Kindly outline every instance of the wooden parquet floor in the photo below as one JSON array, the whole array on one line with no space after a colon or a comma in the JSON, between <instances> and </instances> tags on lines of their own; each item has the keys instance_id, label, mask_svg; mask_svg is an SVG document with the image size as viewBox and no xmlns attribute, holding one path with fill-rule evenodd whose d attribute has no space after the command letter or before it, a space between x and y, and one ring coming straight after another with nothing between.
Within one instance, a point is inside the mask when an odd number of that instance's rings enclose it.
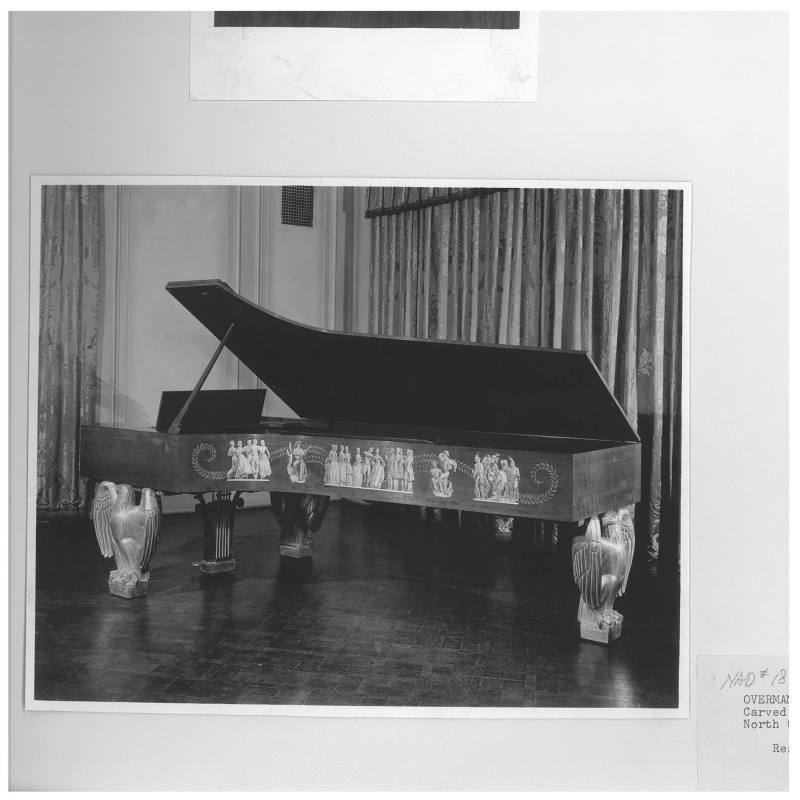
<instances>
[{"instance_id":1,"label":"wooden parquet floor","mask_svg":"<svg viewBox=\"0 0 800 800\"><path fill-rule=\"evenodd\" d=\"M88 520L40 522L37 535L35 698L39 699L95 701L392 706L676 707L678 700L677 578L658 578L641 555L634 566L627 595L616 606L625 616L623 637L610 647L579 641L575 619L578 595L571 578L567 534L554 552L534 548L532 532L520 523L512 543L495 543L480 516L466 519L464 525L421 520L418 513L392 506L362 506L344 502L332 505L315 541L311 570L278 556L279 529L269 508L246 509L238 514L235 536L236 573L213 577L201 576L191 563L201 556L200 519L193 514L165 516L148 596L128 601L108 594L106 580L114 561L101 560Z\"/></svg>"}]
</instances>

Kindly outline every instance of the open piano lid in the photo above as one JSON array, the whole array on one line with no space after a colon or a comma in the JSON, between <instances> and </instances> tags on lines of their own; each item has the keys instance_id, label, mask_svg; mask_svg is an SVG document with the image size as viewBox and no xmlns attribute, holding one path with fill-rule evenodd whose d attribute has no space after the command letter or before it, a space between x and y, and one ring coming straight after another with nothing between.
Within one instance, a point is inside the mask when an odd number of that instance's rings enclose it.
<instances>
[{"instance_id":1,"label":"open piano lid","mask_svg":"<svg viewBox=\"0 0 800 800\"><path fill-rule=\"evenodd\" d=\"M639 442L637 435L588 354L582 351L479 344L322 331L278 316L241 297L220 279L169 283L166 289L220 340L234 323L226 347L301 417L322 420L624 442Z\"/></svg>"}]
</instances>

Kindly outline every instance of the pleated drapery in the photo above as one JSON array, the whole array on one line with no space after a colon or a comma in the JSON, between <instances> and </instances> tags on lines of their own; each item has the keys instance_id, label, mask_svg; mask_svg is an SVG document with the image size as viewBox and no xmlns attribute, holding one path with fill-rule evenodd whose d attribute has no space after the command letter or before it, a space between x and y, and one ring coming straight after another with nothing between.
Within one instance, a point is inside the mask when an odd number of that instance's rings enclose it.
<instances>
[{"instance_id":1,"label":"pleated drapery","mask_svg":"<svg viewBox=\"0 0 800 800\"><path fill-rule=\"evenodd\" d=\"M86 503L86 484L79 478L78 459L79 430L81 422L94 422L97 391L98 331L102 285L101 252L102 238L103 187L74 186L46 186L42 188L41 271L39 323L37 509L50 511L81 508Z\"/></svg>"},{"instance_id":2,"label":"pleated drapery","mask_svg":"<svg viewBox=\"0 0 800 800\"><path fill-rule=\"evenodd\" d=\"M679 541L682 246L682 191L672 190L526 189L467 191L461 189L406 187L376 187L368 189L367 216L372 218L369 311L370 332L380 334L588 350L643 441L643 495L636 514L637 530L652 558L668 550L677 563Z\"/></svg>"}]
</instances>

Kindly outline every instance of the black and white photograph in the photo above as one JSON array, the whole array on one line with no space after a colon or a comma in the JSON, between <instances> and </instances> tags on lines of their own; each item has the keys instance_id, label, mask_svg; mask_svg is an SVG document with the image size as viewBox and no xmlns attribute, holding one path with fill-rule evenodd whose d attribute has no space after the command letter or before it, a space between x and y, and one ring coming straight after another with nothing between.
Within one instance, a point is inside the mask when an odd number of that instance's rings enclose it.
<instances>
[{"instance_id":1,"label":"black and white photograph","mask_svg":"<svg viewBox=\"0 0 800 800\"><path fill-rule=\"evenodd\" d=\"M662 791L787 790L790 770L790 460L797 450L790 418L789 11L589 11L356 6L352 10L228 7L201 10L16 11L9 14L8 548L9 790L33 791Z\"/></svg>"},{"instance_id":2,"label":"black and white photograph","mask_svg":"<svg viewBox=\"0 0 800 800\"><path fill-rule=\"evenodd\" d=\"M38 351L36 592L30 701L449 708L679 709L682 326L688 188L397 186L63 185L42 184Z\"/></svg>"}]
</instances>

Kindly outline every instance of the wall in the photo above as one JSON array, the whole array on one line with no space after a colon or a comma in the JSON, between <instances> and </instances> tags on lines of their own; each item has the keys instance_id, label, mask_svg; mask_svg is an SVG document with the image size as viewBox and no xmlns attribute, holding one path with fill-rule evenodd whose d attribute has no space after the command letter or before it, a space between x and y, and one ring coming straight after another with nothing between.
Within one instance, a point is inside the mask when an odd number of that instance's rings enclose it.
<instances>
[{"instance_id":1,"label":"wall","mask_svg":"<svg viewBox=\"0 0 800 800\"><path fill-rule=\"evenodd\" d=\"M101 354L99 416L101 422L130 427L153 427L162 390L193 388L219 342L163 289L169 281L218 277L251 300L299 322L323 327L330 326L335 305L336 242L341 212L340 189L316 186L313 227L281 225L281 187L127 185L106 187L106 273ZM204 388L254 388L261 383L226 350L208 377ZM294 412L270 391L264 412L276 416L294 416ZM186 495L164 499L164 512L192 510L195 501ZM267 492L247 495L247 505L265 503Z\"/></svg>"},{"instance_id":2,"label":"wall","mask_svg":"<svg viewBox=\"0 0 800 800\"><path fill-rule=\"evenodd\" d=\"M188 93L188 13L21 13L11 17L11 282L11 358L11 419L26 418L30 174L325 176L413 181L419 178L688 180L693 184L689 381L690 441L686 490L691 502L683 556L691 575L690 654L784 652L788 626L788 444L787 440L788 280L788 60L787 17L779 13L549 13L541 15L540 98L537 104L191 102ZM22 711L26 523L25 478L16 471L11 477L10 564L10 779L12 787L217 788L235 780L242 786L262 788L553 788L563 786L565 773L575 789L693 789L696 779L696 716L656 723L632 720L409 720L35 713ZM26 459L26 433L21 425L10 430L12 464Z\"/></svg>"},{"instance_id":3,"label":"wall","mask_svg":"<svg viewBox=\"0 0 800 800\"><path fill-rule=\"evenodd\" d=\"M103 341L99 379L101 384L100 421L132 427L154 426L161 390L191 388L214 350L213 337L200 326L163 289L169 281L205 277L236 283L233 237L237 232L233 222L237 222L234 191L227 187L163 187L127 186L106 188L106 288L103 315ZM231 366L221 360L210 374L206 388L226 388Z\"/></svg>"}]
</instances>

